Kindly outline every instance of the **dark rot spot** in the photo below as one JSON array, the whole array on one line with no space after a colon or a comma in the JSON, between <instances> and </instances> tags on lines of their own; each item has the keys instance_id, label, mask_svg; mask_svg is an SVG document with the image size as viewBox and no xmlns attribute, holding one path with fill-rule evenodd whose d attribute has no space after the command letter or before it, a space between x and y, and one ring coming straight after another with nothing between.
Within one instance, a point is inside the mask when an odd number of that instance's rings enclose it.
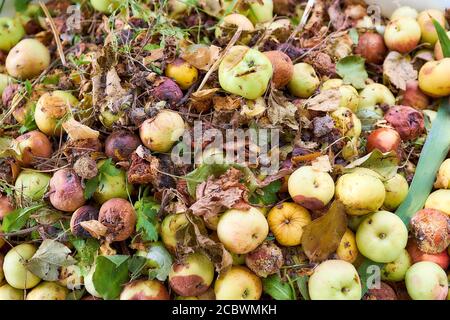
<instances>
[{"instance_id":1,"label":"dark rot spot","mask_svg":"<svg viewBox=\"0 0 450 320\"><path fill-rule=\"evenodd\" d=\"M298 195L293 197L294 202L295 202L304 207L311 210L315 210L322 209L325 205L324 203L316 198L308 197L306 197L302 195Z\"/></svg>"},{"instance_id":2,"label":"dark rot spot","mask_svg":"<svg viewBox=\"0 0 450 320\"><path fill-rule=\"evenodd\" d=\"M208 287L203 281L201 277L197 275L188 275L184 276L175 276L170 279L170 285L174 291L178 294L182 296L196 296L201 294L207 291ZM173 268L175 269L177 266Z\"/></svg>"}]
</instances>

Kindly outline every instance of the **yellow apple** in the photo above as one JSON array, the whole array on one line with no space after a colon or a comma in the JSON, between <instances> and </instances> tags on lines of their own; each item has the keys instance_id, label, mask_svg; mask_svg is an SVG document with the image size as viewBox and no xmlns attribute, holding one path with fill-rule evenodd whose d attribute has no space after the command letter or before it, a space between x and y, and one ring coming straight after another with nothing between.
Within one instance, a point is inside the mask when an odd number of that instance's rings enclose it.
<instances>
[{"instance_id":1,"label":"yellow apple","mask_svg":"<svg viewBox=\"0 0 450 320\"><path fill-rule=\"evenodd\" d=\"M427 43L433 46L438 40L438 36L433 23L433 18L438 21L439 24L445 29L446 22L445 15L443 11L434 9L430 9L421 12L417 18L418 24L420 25L422 37L422 42Z\"/></svg>"},{"instance_id":2,"label":"yellow apple","mask_svg":"<svg viewBox=\"0 0 450 320\"><path fill-rule=\"evenodd\" d=\"M432 97L438 98L439 97L444 97L450 95L450 79L448 76L450 72L450 58L445 58L438 61L430 61L425 64L420 70L419 75L419 85L421 90L426 94Z\"/></svg>"},{"instance_id":3,"label":"yellow apple","mask_svg":"<svg viewBox=\"0 0 450 320\"><path fill-rule=\"evenodd\" d=\"M262 283L259 277L257 276L246 267L238 266L233 266L220 274L217 279L214 286L214 290L217 300L259 300L262 293Z\"/></svg>"},{"instance_id":4,"label":"yellow apple","mask_svg":"<svg viewBox=\"0 0 450 320\"><path fill-rule=\"evenodd\" d=\"M343 260L350 263L354 263L356 260L358 256L359 250L358 252L355 235L348 227L342 238L340 242L337 250L336 253L340 260Z\"/></svg>"},{"instance_id":5,"label":"yellow apple","mask_svg":"<svg viewBox=\"0 0 450 320\"><path fill-rule=\"evenodd\" d=\"M320 84L320 80L317 75L313 67L306 63L298 63L294 65L294 72L292 78L288 84L288 88L292 95L301 98L309 98L318 88Z\"/></svg>"},{"instance_id":6,"label":"yellow apple","mask_svg":"<svg viewBox=\"0 0 450 320\"><path fill-rule=\"evenodd\" d=\"M420 42L421 36L421 28L418 22L414 18L406 17L399 17L399 18L390 22L386 27L384 35L385 42L387 47L392 51L396 51L402 53L407 53L416 48Z\"/></svg>"}]
</instances>

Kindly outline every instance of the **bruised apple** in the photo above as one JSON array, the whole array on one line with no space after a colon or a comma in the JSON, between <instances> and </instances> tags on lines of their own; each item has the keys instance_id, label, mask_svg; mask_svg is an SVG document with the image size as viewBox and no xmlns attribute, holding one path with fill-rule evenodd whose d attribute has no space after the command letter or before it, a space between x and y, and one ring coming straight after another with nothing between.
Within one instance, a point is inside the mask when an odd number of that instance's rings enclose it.
<instances>
[{"instance_id":1,"label":"bruised apple","mask_svg":"<svg viewBox=\"0 0 450 320\"><path fill-rule=\"evenodd\" d=\"M373 83L366 86L360 93L360 100L359 109L372 108L376 106L384 105L391 106L395 105L396 101L395 97L389 89L385 86L377 83Z\"/></svg>"},{"instance_id":2,"label":"bruised apple","mask_svg":"<svg viewBox=\"0 0 450 320\"><path fill-rule=\"evenodd\" d=\"M154 117L143 122L139 130L141 140L144 145L152 151L161 153L168 152L179 138L181 137L185 130L185 124L183 118L176 112L168 110L162 110Z\"/></svg>"},{"instance_id":3,"label":"bruised apple","mask_svg":"<svg viewBox=\"0 0 450 320\"><path fill-rule=\"evenodd\" d=\"M214 279L214 265L208 257L202 253L196 252L188 255L181 260L174 263L169 274L169 283L171 287L178 295L185 296L197 296L207 291Z\"/></svg>"},{"instance_id":4,"label":"bruised apple","mask_svg":"<svg viewBox=\"0 0 450 320\"><path fill-rule=\"evenodd\" d=\"M315 170L312 166L302 166L291 174L288 181L288 189L290 195L295 202L306 208L313 210L322 208L328 204L333 197L335 189L333 178L328 173Z\"/></svg>"},{"instance_id":5,"label":"bruised apple","mask_svg":"<svg viewBox=\"0 0 450 320\"><path fill-rule=\"evenodd\" d=\"M23 166L27 167L33 164L36 160L41 159L47 159L51 157L52 153L52 145L50 141L46 135L39 131L35 130L24 134L16 138L21 153L21 157L20 161Z\"/></svg>"},{"instance_id":6,"label":"bruised apple","mask_svg":"<svg viewBox=\"0 0 450 320\"><path fill-rule=\"evenodd\" d=\"M394 260L384 265L382 269L381 274L382 280L396 282L404 280L407 270L409 269L413 262L407 250L403 249L401 254Z\"/></svg>"},{"instance_id":7,"label":"bruised apple","mask_svg":"<svg viewBox=\"0 0 450 320\"><path fill-rule=\"evenodd\" d=\"M346 174L345 174L338 178L336 185L336 198L341 201L344 205L347 213L351 215L364 215L378 210L383 205L386 195L385 188L381 180L376 177L371 175L355 172Z\"/></svg>"},{"instance_id":8,"label":"bruised apple","mask_svg":"<svg viewBox=\"0 0 450 320\"><path fill-rule=\"evenodd\" d=\"M396 215L387 211L378 211L368 216L360 225L356 233L356 241L359 251L366 257L376 262L382 263L386 263L396 260L401 254L403 249L406 247L408 239L408 230L400 218Z\"/></svg>"},{"instance_id":9,"label":"bruised apple","mask_svg":"<svg viewBox=\"0 0 450 320\"><path fill-rule=\"evenodd\" d=\"M154 280L135 280L125 285L125 286L120 295L120 300L169 300L170 298L169 294L166 288L160 281Z\"/></svg>"},{"instance_id":10,"label":"bruised apple","mask_svg":"<svg viewBox=\"0 0 450 320\"><path fill-rule=\"evenodd\" d=\"M11 49L6 59L5 65L7 71L10 76L20 79L28 79L36 77L48 67L50 63L50 53L47 47L45 47L42 43L35 39L24 39Z\"/></svg>"},{"instance_id":11,"label":"bruised apple","mask_svg":"<svg viewBox=\"0 0 450 320\"><path fill-rule=\"evenodd\" d=\"M185 213L180 213L176 214L172 214L165 217L161 224L161 238L165 246L170 252L175 253L177 244L176 235L177 232L182 229L189 225L189 222L187 218Z\"/></svg>"},{"instance_id":12,"label":"bruised apple","mask_svg":"<svg viewBox=\"0 0 450 320\"><path fill-rule=\"evenodd\" d=\"M406 274L405 279L406 286L409 296L414 300L446 300L448 292L448 279L444 270L438 265L432 262L425 261L419 262L410 267Z\"/></svg>"},{"instance_id":13,"label":"bruised apple","mask_svg":"<svg viewBox=\"0 0 450 320\"><path fill-rule=\"evenodd\" d=\"M275 237L278 243L284 246L295 246L300 245L303 232L303 228L311 222L311 217L309 212L303 207L295 203L289 202L283 202L273 207L270 211L267 218L270 230Z\"/></svg>"},{"instance_id":14,"label":"bruised apple","mask_svg":"<svg viewBox=\"0 0 450 320\"><path fill-rule=\"evenodd\" d=\"M450 72L450 58L445 58L438 61L430 61L426 63L420 70L419 75L419 85L421 90L426 94L432 97L438 98L439 97L444 97L450 95L450 78L447 76Z\"/></svg>"},{"instance_id":15,"label":"bruised apple","mask_svg":"<svg viewBox=\"0 0 450 320\"><path fill-rule=\"evenodd\" d=\"M425 128L424 116L421 112L411 107L405 106L392 106L386 113L384 118L399 134L402 140L413 140L420 136L424 132Z\"/></svg>"},{"instance_id":16,"label":"bruised apple","mask_svg":"<svg viewBox=\"0 0 450 320\"><path fill-rule=\"evenodd\" d=\"M360 300L362 296L362 289L360 279L356 269L351 263L341 260L328 260L323 262L313 270L314 272L309 279L308 288L311 300Z\"/></svg>"},{"instance_id":17,"label":"bruised apple","mask_svg":"<svg viewBox=\"0 0 450 320\"><path fill-rule=\"evenodd\" d=\"M131 155L141 143L139 137L132 132L123 130L119 130L111 133L108 137L105 142L105 153L107 157L111 158L115 161L124 161L129 159Z\"/></svg>"},{"instance_id":18,"label":"bruised apple","mask_svg":"<svg viewBox=\"0 0 450 320\"><path fill-rule=\"evenodd\" d=\"M221 272L215 282L214 289L217 300L259 300L262 294L262 284L261 279L247 268L240 266L231 266L228 270Z\"/></svg>"},{"instance_id":19,"label":"bruised apple","mask_svg":"<svg viewBox=\"0 0 450 320\"><path fill-rule=\"evenodd\" d=\"M343 80L339 79L332 79L325 81L322 85L321 89L323 90L338 89L340 94L340 100L339 107L345 107L349 109L353 112L357 112L359 105L359 95L357 90L353 86L344 84Z\"/></svg>"},{"instance_id":20,"label":"bruised apple","mask_svg":"<svg viewBox=\"0 0 450 320\"><path fill-rule=\"evenodd\" d=\"M84 191L80 179L73 169L65 168L56 171L50 181L50 193L49 197L51 203L56 209L67 212L72 212L83 206L85 202Z\"/></svg>"},{"instance_id":21,"label":"bruised apple","mask_svg":"<svg viewBox=\"0 0 450 320\"><path fill-rule=\"evenodd\" d=\"M257 50L244 46L233 46L224 57L219 67L219 81L222 88L227 92L241 96L247 99L253 100L262 96L266 90L273 73L272 63L267 56Z\"/></svg>"},{"instance_id":22,"label":"bruised apple","mask_svg":"<svg viewBox=\"0 0 450 320\"><path fill-rule=\"evenodd\" d=\"M340 260L343 260L350 263L354 263L356 260L358 256L359 250L358 252L355 235L351 230L347 228L346 232L344 233L343 237L342 237L337 250L336 253Z\"/></svg>"},{"instance_id":23,"label":"bruised apple","mask_svg":"<svg viewBox=\"0 0 450 320\"><path fill-rule=\"evenodd\" d=\"M294 67L292 61L288 55L281 51L277 50L269 51L263 53L268 57L272 64L273 69L272 84L275 89L281 88L287 85L291 79L293 75L294 71Z\"/></svg>"},{"instance_id":24,"label":"bruised apple","mask_svg":"<svg viewBox=\"0 0 450 320\"><path fill-rule=\"evenodd\" d=\"M252 207L248 210L230 209L221 216L217 228L217 234L220 241L230 252L238 254L245 254L257 248L264 240L267 236L269 229L267 221L262 212L256 208Z\"/></svg>"}]
</instances>

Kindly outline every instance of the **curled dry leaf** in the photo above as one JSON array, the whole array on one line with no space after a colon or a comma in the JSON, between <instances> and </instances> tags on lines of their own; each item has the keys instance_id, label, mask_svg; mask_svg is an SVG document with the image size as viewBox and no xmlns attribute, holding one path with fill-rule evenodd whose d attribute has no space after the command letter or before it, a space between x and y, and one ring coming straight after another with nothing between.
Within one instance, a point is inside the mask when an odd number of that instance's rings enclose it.
<instances>
[{"instance_id":1,"label":"curled dry leaf","mask_svg":"<svg viewBox=\"0 0 450 320\"><path fill-rule=\"evenodd\" d=\"M241 104L241 98L236 96L230 96L226 95L228 96L215 96L213 97L213 101L214 109L217 111L231 111L235 110L239 108Z\"/></svg>"},{"instance_id":2,"label":"curled dry leaf","mask_svg":"<svg viewBox=\"0 0 450 320\"><path fill-rule=\"evenodd\" d=\"M79 224L87 231L91 234L91 236L97 239L99 239L107 234L107 227L105 226L97 220L90 220L88 221L84 221Z\"/></svg>"},{"instance_id":3,"label":"curled dry leaf","mask_svg":"<svg viewBox=\"0 0 450 320\"><path fill-rule=\"evenodd\" d=\"M332 170L332 165L331 163L328 155L323 155L325 156L321 156L314 159L311 164L314 169L321 172L331 172Z\"/></svg>"},{"instance_id":4,"label":"curled dry leaf","mask_svg":"<svg viewBox=\"0 0 450 320\"><path fill-rule=\"evenodd\" d=\"M383 67L383 74L386 80L396 87L398 89L402 90L406 90L406 85L408 81L413 80L417 80L418 72L414 68L412 64L409 56L404 56L397 52L394 51L389 53L384 62Z\"/></svg>"},{"instance_id":5,"label":"curled dry leaf","mask_svg":"<svg viewBox=\"0 0 450 320\"><path fill-rule=\"evenodd\" d=\"M196 68L204 71L208 71L212 65L216 62L220 55L220 48L213 45L209 46L201 45L192 45L187 48L181 55L181 59L182 58Z\"/></svg>"},{"instance_id":6,"label":"curled dry leaf","mask_svg":"<svg viewBox=\"0 0 450 320\"><path fill-rule=\"evenodd\" d=\"M305 252L305 253L312 262L320 262L326 260L330 255L336 251L343 236L347 228L347 218L343 204L338 201L334 201L326 214L316 219L307 225L305 226L302 237L302 246Z\"/></svg>"},{"instance_id":7,"label":"curled dry leaf","mask_svg":"<svg viewBox=\"0 0 450 320\"><path fill-rule=\"evenodd\" d=\"M99 136L99 132L77 121L73 118L70 118L62 124L63 127L66 132L71 140L97 139L98 139Z\"/></svg>"},{"instance_id":8,"label":"curled dry leaf","mask_svg":"<svg viewBox=\"0 0 450 320\"><path fill-rule=\"evenodd\" d=\"M326 112L332 112L338 109L340 104L341 95L339 89L332 89L326 90L321 92L317 95L309 99L305 102L305 106L310 110Z\"/></svg>"},{"instance_id":9,"label":"curled dry leaf","mask_svg":"<svg viewBox=\"0 0 450 320\"><path fill-rule=\"evenodd\" d=\"M295 130L299 130L299 125L296 118L297 107L285 97L281 91L276 90L272 90L270 94L268 102L267 115L272 125L285 125Z\"/></svg>"}]
</instances>

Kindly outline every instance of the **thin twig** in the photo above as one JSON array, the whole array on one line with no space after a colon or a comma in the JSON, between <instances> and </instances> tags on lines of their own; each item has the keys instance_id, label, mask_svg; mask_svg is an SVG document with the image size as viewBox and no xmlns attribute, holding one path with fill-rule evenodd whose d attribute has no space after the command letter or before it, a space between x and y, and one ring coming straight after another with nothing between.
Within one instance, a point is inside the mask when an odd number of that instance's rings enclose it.
<instances>
[{"instance_id":1,"label":"thin twig","mask_svg":"<svg viewBox=\"0 0 450 320\"><path fill-rule=\"evenodd\" d=\"M58 52L61 59L62 64L66 67L67 66L67 62L65 58L64 51L60 40L60 36L57 30L54 22L45 4L41 1L39 1L39 4L44 12L45 15L48 20L54 36L56 43Z\"/></svg>"},{"instance_id":2,"label":"thin twig","mask_svg":"<svg viewBox=\"0 0 450 320\"><path fill-rule=\"evenodd\" d=\"M289 37L286 42L288 44L292 41L299 32L302 31L308 20L313 8L314 8L315 2L315 0L308 0L306 7L300 22L294 30Z\"/></svg>"}]
</instances>

